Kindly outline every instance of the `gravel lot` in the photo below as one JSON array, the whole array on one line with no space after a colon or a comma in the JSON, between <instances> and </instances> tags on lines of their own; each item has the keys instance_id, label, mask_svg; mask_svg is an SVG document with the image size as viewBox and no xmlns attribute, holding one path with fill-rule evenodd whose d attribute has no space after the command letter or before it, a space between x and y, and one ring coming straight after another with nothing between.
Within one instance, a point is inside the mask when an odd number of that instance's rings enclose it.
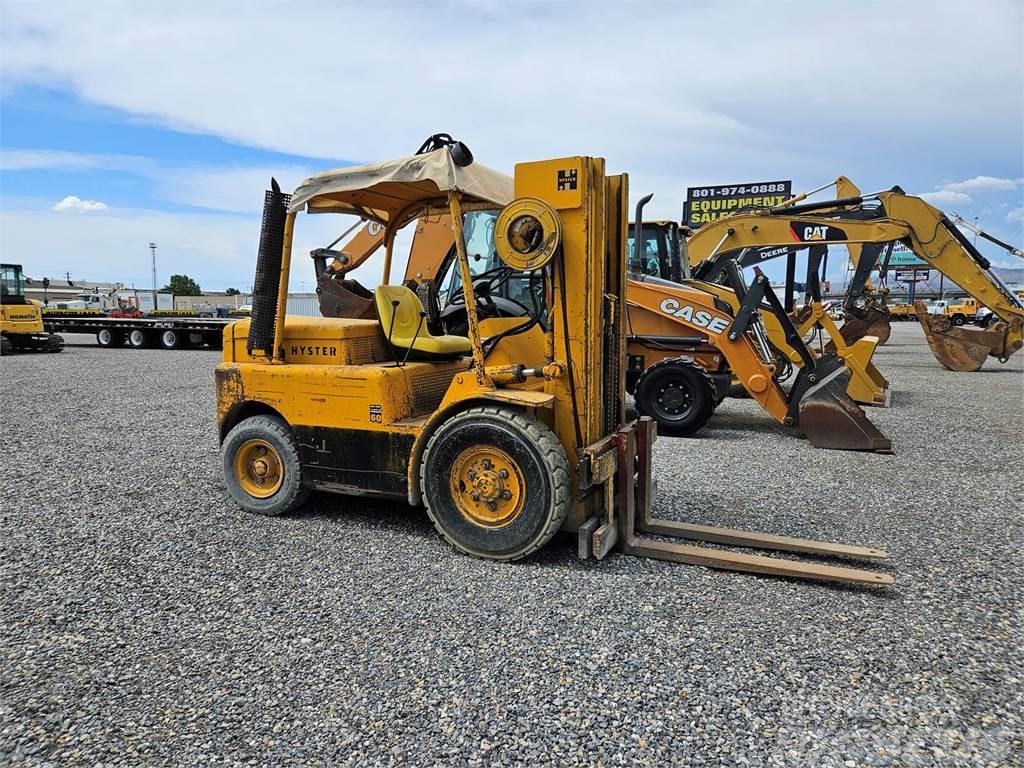
<instances>
[{"instance_id":1,"label":"gravel lot","mask_svg":"<svg viewBox=\"0 0 1024 768\"><path fill-rule=\"evenodd\" d=\"M697 521L886 547L896 588L874 591L749 576L613 555L602 563L579 563L572 538L561 538L528 562L500 565L469 559L444 544L420 509L317 495L303 514L271 520L246 515L230 502L222 485L214 433L213 351L108 350L74 345L61 354L10 357L2 361L4 444L0 513L0 764L185 764L666 765L1008 765L1024 763L1021 517L1024 354L1003 365L991 359L978 374L952 374L935 363L917 326L900 325L875 360L894 385L893 407L869 413L896 446L895 457L818 451L747 401L728 400L700 440L661 439L657 446L658 512Z\"/></svg>"}]
</instances>

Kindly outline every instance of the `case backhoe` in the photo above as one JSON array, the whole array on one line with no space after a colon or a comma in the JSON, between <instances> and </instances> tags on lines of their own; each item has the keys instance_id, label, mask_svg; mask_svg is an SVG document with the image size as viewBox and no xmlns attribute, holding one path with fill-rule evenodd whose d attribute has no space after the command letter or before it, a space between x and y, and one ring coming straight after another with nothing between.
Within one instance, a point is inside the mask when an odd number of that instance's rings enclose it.
<instances>
[{"instance_id":1,"label":"case backhoe","mask_svg":"<svg viewBox=\"0 0 1024 768\"><path fill-rule=\"evenodd\" d=\"M225 481L233 498L247 511L273 516L299 507L311 488L357 496L384 496L423 506L441 535L460 551L491 560L516 560L538 550L560 529L576 532L580 557L602 558L616 547L624 553L726 569L870 585L892 584L889 574L699 546L682 540L852 558L884 558L881 550L682 523L653 517L652 449L656 431L650 419L627 420L624 403L627 177L606 174L602 158L574 157L516 165L513 180L475 163L464 145L449 140L428 143L417 156L324 172L304 181L290 197L274 187L266 193L251 317L225 329L223 361L217 368L217 413ZM385 251L382 284L370 292L334 269L338 290L372 297L370 308L351 302L356 317L310 318L285 317L294 228L301 212L350 214L381 224ZM441 214L450 216L465 333L444 332L412 289L390 283L396 233L406 224ZM529 314L525 317L496 317L488 305L513 275L527 275ZM502 267L474 280L473 261L499 259Z\"/></svg>"},{"instance_id":2,"label":"case backhoe","mask_svg":"<svg viewBox=\"0 0 1024 768\"><path fill-rule=\"evenodd\" d=\"M785 203L775 208L736 214L701 228L686 241L691 265L712 261L717 255L742 254L741 262L748 265L780 256L792 247L808 247L816 245L847 245L856 266L846 300L847 320L836 343L852 346L863 331L880 321L876 318L859 319L848 312L862 294L870 274L879 261L884 272L894 244L900 242L996 314L1000 321L983 330L954 327L944 316L932 316L919 308L916 313L935 357L946 367L957 372L978 370L989 355L1004 361L1024 345L1024 304L991 269L991 264L945 214L918 197L907 195L897 186L889 190L868 195L856 194L820 202L795 204ZM835 182L840 192L857 190L847 178L841 177ZM695 277L712 268L694 266ZM877 303L872 305L872 311L883 312Z\"/></svg>"}]
</instances>

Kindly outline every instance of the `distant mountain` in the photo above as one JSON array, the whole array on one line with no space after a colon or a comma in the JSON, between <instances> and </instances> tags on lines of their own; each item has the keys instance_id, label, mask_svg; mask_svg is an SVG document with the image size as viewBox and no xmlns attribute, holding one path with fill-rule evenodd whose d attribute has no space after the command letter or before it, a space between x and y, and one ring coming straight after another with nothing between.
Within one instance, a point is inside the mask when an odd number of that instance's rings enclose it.
<instances>
[{"instance_id":1,"label":"distant mountain","mask_svg":"<svg viewBox=\"0 0 1024 768\"><path fill-rule=\"evenodd\" d=\"M1024 268L1011 268L993 267L992 271L1002 279L1005 283L1024 283Z\"/></svg>"}]
</instances>

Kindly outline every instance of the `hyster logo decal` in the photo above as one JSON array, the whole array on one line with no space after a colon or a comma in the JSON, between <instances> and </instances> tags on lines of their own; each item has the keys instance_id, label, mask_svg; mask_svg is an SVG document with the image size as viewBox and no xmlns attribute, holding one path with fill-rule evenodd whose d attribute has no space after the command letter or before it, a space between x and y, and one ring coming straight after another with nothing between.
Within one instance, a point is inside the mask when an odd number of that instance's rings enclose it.
<instances>
[{"instance_id":1,"label":"hyster logo decal","mask_svg":"<svg viewBox=\"0 0 1024 768\"><path fill-rule=\"evenodd\" d=\"M691 305L682 305L673 298L665 298L659 306L662 312L682 319L698 327L703 328L714 334L722 334L729 325L729 320L712 314L703 310L695 310Z\"/></svg>"},{"instance_id":2,"label":"hyster logo decal","mask_svg":"<svg viewBox=\"0 0 1024 768\"><path fill-rule=\"evenodd\" d=\"M847 237L845 231L839 228L828 225L810 225L793 222L790 226L791 233L795 241L800 242L826 242L843 241Z\"/></svg>"},{"instance_id":3,"label":"hyster logo decal","mask_svg":"<svg viewBox=\"0 0 1024 768\"><path fill-rule=\"evenodd\" d=\"M317 346L291 345L291 354L294 356L298 355L305 356L337 356L337 348L334 346Z\"/></svg>"}]
</instances>

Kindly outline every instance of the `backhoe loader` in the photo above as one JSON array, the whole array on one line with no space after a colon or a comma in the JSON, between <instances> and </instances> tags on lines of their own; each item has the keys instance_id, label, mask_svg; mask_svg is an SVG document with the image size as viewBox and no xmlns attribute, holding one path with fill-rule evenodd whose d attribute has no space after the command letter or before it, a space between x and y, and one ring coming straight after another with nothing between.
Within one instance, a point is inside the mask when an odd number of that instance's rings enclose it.
<instances>
[{"instance_id":1,"label":"backhoe loader","mask_svg":"<svg viewBox=\"0 0 1024 768\"><path fill-rule=\"evenodd\" d=\"M1003 361L1024 346L1024 304L990 268L990 262L982 255L945 214L918 197L907 195L899 187L865 196L859 194L821 202L793 204L730 216L700 229L687 240L688 255L696 277L706 277L712 266L695 267L720 255L747 253L740 261L747 265L779 256L781 247L808 247L814 245L846 245L857 263L845 307L855 302L883 247L882 270L886 269L893 244L899 241L994 312L1001 319L986 330L952 327L948 318L932 316L919 308L916 313L934 355L943 366L954 371L977 371L989 355ZM859 326L848 320L843 326L851 325L841 336L848 347L871 321ZM842 176L836 183L840 190L857 189Z\"/></svg>"},{"instance_id":2,"label":"backhoe loader","mask_svg":"<svg viewBox=\"0 0 1024 768\"><path fill-rule=\"evenodd\" d=\"M627 178L606 174L603 158L575 157L517 164L513 180L479 165L462 143L427 144L414 157L317 173L287 196L273 182L265 197L251 318L228 325L217 372L217 415L224 477L230 494L246 511L273 516L299 507L312 488L356 496L384 496L423 506L440 534L458 550L489 560L516 560L537 551L561 528L576 533L579 556L601 559L611 551L732 570L870 585L892 584L888 574L705 547L678 539L799 553L884 559L880 550L681 523L653 517L651 458L656 429L650 419L627 420L624 403ZM372 295L372 311L352 302L358 317L300 318L285 316L293 233L300 211L361 216L384 227L383 283L371 292L336 270L338 291ZM406 224L443 213L450 217L466 333L440 333L415 291L390 282L396 233ZM487 307L509 276L525 274L531 294L528 317L495 317ZM470 254L496 254L505 269L474 280ZM489 226L474 214L499 209ZM815 384L805 396L813 400L824 384Z\"/></svg>"}]
</instances>

